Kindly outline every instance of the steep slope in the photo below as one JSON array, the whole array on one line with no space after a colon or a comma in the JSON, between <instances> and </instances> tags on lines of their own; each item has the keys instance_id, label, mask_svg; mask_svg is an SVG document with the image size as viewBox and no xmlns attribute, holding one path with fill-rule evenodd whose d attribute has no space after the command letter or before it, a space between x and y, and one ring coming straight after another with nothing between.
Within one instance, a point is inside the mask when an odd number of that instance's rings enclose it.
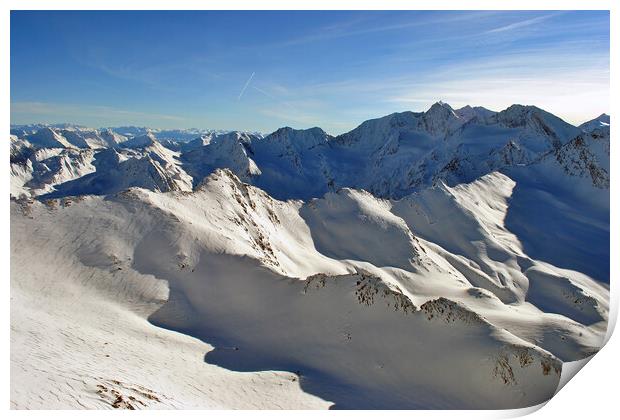
<instances>
[{"instance_id":1,"label":"steep slope","mask_svg":"<svg viewBox=\"0 0 620 420\"><path fill-rule=\"evenodd\" d=\"M129 139L122 143L122 147L130 149L142 149L151 146L155 145L157 143L157 139L153 133L149 131L145 134L129 138Z\"/></svg>"},{"instance_id":2,"label":"steep slope","mask_svg":"<svg viewBox=\"0 0 620 420\"><path fill-rule=\"evenodd\" d=\"M110 129L102 129L99 134L100 137L103 141L103 145L107 147L115 147L126 141L127 137L119 134Z\"/></svg>"},{"instance_id":3,"label":"steep slope","mask_svg":"<svg viewBox=\"0 0 620 420\"><path fill-rule=\"evenodd\" d=\"M186 130L154 130L132 127L105 131L71 126L23 126L11 134L11 406L17 408L516 408L544 402L555 392L563 363L593 355L602 345L609 315L609 227L610 143L608 122L600 121L577 128L536 107L516 105L498 113L474 106L456 110L441 101L423 113L398 113L365 122L344 136L332 137L319 128L300 130L285 127L265 137L253 133Z\"/></svg>"},{"instance_id":4,"label":"steep slope","mask_svg":"<svg viewBox=\"0 0 620 420\"><path fill-rule=\"evenodd\" d=\"M473 107L468 105L454 111L458 116L468 121L475 119L479 121L484 122L496 113L496 112L490 110L480 106Z\"/></svg>"},{"instance_id":5,"label":"steep slope","mask_svg":"<svg viewBox=\"0 0 620 420\"><path fill-rule=\"evenodd\" d=\"M417 197L395 202L376 199L365 193L346 189L310 203L274 200L261 190L241 182L232 172L217 170L192 193L158 193L136 188L113 196L50 200L45 203L22 200L12 202L12 307L21 308L12 313L13 406L33 406L36 395L23 393L34 376L40 381L38 395L60 394L58 406L121 404L178 407L273 407L286 402L301 407L317 407L329 401L337 408L457 408L522 407L545 401L555 392L562 360L573 360L592 353L600 346L607 319L607 290L588 278L533 260L519 250L519 242L501 225L514 182L499 173L474 183L437 191L454 197L443 204L428 197L425 205L452 206L451 214L464 214L443 229L466 237L449 250L433 242L433 221L416 214ZM80 341L72 331L82 311L88 311L89 331ZM174 377L149 369L166 363L173 365ZM508 283L499 273L515 277L519 272L530 281ZM253 387L255 397L243 398L229 393ZM38 371L57 371L62 366L63 375L44 376L32 370L35 365ZM32 259L36 248L40 254L35 265L21 263ZM388 242L394 252L381 252L380 245ZM24 242L36 230L36 245ZM42 348L51 349L55 357L43 357ZM158 352L160 342L177 344ZM36 345L25 331L37 331ZM499 284L512 294L501 295ZM86 357L85 346L95 346ZM75 298L82 303L66 305Z\"/></svg>"},{"instance_id":6,"label":"steep slope","mask_svg":"<svg viewBox=\"0 0 620 420\"><path fill-rule=\"evenodd\" d=\"M186 152L190 151L209 145L215 136L216 135L210 134L205 134L191 140L186 143L179 144L179 150Z\"/></svg>"},{"instance_id":7,"label":"steep slope","mask_svg":"<svg viewBox=\"0 0 620 420\"><path fill-rule=\"evenodd\" d=\"M27 140L20 139L14 135L10 135L10 196L17 197L24 195L30 195L30 189L26 185L32 178L33 171L31 157L35 154L35 150Z\"/></svg>"},{"instance_id":8,"label":"steep slope","mask_svg":"<svg viewBox=\"0 0 620 420\"><path fill-rule=\"evenodd\" d=\"M26 185L34 195L40 195L54 191L56 186L81 178L96 171L96 167L93 165L94 153L91 149L61 149L58 154L39 160L32 159L32 179Z\"/></svg>"},{"instance_id":9,"label":"steep slope","mask_svg":"<svg viewBox=\"0 0 620 420\"><path fill-rule=\"evenodd\" d=\"M428 245L448 261L476 288L484 289L506 304L527 307L530 303L545 312L564 315L574 321L573 325L546 315L520 316L518 321L509 321L513 326L505 325L501 318L483 310L485 316L524 339L533 340L544 348L566 358L566 351L581 341L582 327L565 334L573 343L557 342L557 337L542 336L532 339L533 324L548 325L542 329L550 328L571 329L578 323L598 329L604 326L608 308L606 287L582 274L551 265L543 260L534 260L522 244L535 242L537 233L528 236L519 230L512 232L506 220L516 206L521 206L522 196L515 196L515 192L520 188L517 182L500 173L492 173L470 184L462 184L452 188L442 185L405 198L395 203L392 211L401 217L420 238L429 241ZM564 248L564 252L576 255L583 246L581 237L575 236ZM551 235L561 232L566 236L570 230L558 224L547 232ZM575 259L583 264L587 263L587 257L582 256Z\"/></svg>"},{"instance_id":10,"label":"steep slope","mask_svg":"<svg viewBox=\"0 0 620 420\"><path fill-rule=\"evenodd\" d=\"M257 154L252 158L262 173L252 182L280 198L311 198L342 187L363 188L380 197L399 198L441 179L452 185L473 180L480 176L503 168L532 163L544 154L561 146L579 134L579 129L536 107L515 105L497 114L483 108L454 110L447 104L439 102L423 113L404 112L365 122L350 132L334 138L318 133L311 142L298 139L306 135L306 131L284 129L249 145ZM284 137L294 140L288 143L300 145L298 149L282 149L278 147ZM260 153L260 150L275 150L279 161L277 165L273 164L274 153Z\"/></svg>"},{"instance_id":11,"label":"steep slope","mask_svg":"<svg viewBox=\"0 0 620 420\"><path fill-rule=\"evenodd\" d=\"M604 283L609 283L610 198L609 181L609 129L605 131L595 130L589 134L580 134L560 148L541 157L537 162L525 167L514 167L505 172L516 182L505 223L507 227L517 235L527 253L534 258L545 261L559 267L569 268L586 274Z\"/></svg>"},{"instance_id":12,"label":"steep slope","mask_svg":"<svg viewBox=\"0 0 620 420\"><path fill-rule=\"evenodd\" d=\"M463 186L451 188L442 184L405 198L395 204L393 211L403 219L411 229L427 240L442 247L447 253L447 258L453 258L450 254L461 257L451 261L466 277L474 286L489 290L505 303L523 301L527 283L520 269L515 255L518 251L515 246L518 242L510 233L502 229L504 216L507 210L507 201L511 195L514 184L512 180L498 173L493 173L469 185L467 189ZM507 237L506 241L501 241L502 236Z\"/></svg>"},{"instance_id":13,"label":"steep slope","mask_svg":"<svg viewBox=\"0 0 620 420\"><path fill-rule=\"evenodd\" d=\"M27 195L50 197L60 197L69 195L100 194L114 193L133 186L139 186L156 191L191 190L193 180L183 169L179 159L179 153L165 148L152 136L147 135L118 143L122 138L116 134L108 139L113 148L75 148L71 147L39 148L26 141L11 137L11 168L12 196Z\"/></svg>"},{"instance_id":14,"label":"steep slope","mask_svg":"<svg viewBox=\"0 0 620 420\"><path fill-rule=\"evenodd\" d=\"M557 161L568 175L573 176L590 178L593 186L603 189L609 189L610 130L608 125L605 127L593 129L589 132L578 136L554 152Z\"/></svg>"},{"instance_id":15,"label":"steep slope","mask_svg":"<svg viewBox=\"0 0 620 420\"><path fill-rule=\"evenodd\" d=\"M610 116L604 113L596 118L586 122L580 125L579 128L586 132L590 132L596 129L601 129L608 128L610 124Z\"/></svg>"},{"instance_id":16,"label":"steep slope","mask_svg":"<svg viewBox=\"0 0 620 420\"><path fill-rule=\"evenodd\" d=\"M43 127L33 132L22 131L22 136L30 141L33 146L37 148L86 148L97 149L115 146L125 138L116 134L108 130L101 131L87 128L70 126L65 128L53 127L47 127Z\"/></svg>"},{"instance_id":17,"label":"steep slope","mask_svg":"<svg viewBox=\"0 0 620 420\"><path fill-rule=\"evenodd\" d=\"M496 123L509 128L525 128L524 133L520 136L520 140L532 146L533 149L540 148L542 149L545 145L539 143L540 138L546 139L547 145L557 148L580 132L577 128L565 122L552 114L534 106L513 105L508 108L496 114L488 119L488 123L492 124Z\"/></svg>"},{"instance_id":18,"label":"steep slope","mask_svg":"<svg viewBox=\"0 0 620 420\"><path fill-rule=\"evenodd\" d=\"M316 127L305 130L294 130L289 127L285 127L259 140L252 142L249 146L250 153L262 173L256 179L254 184L264 189L277 198L282 199L322 195L330 186L331 175L329 171L327 149L333 137Z\"/></svg>"},{"instance_id":19,"label":"steep slope","mask_svg":"<svg viewBox=\"0 0 620 420\"><path fill-rule=\"evenodd\" d=\"M233 132L213 137L203 137L196 139L193 143L189 145L189 150L182 154L181 158L185 165L188 171L192 176L196 185L200 183L202 179L218 168L227 168L233 171L237 176L246 181L262 173L248 153L248 146L254 137L244 133Z\"/></svg>"},{"instance_id":20,"label":"steep slope","mask_svg":"<svg viewBox=\"0 0 620 420\"><path fill-rule=\"evenodd\" d=\"M549 113L532 106L513 105L505 110L491 115L487 114L484 118L473 118L465 124L447 140L445 145L435 150L418 165L422 167L422 178L434 182L442 180L451 185L471 181L483 175L496 171L529 164L535 162L543 155L557 149L579 134L579 130Z\"/></svg>"},{"instance_id":21,"label":"steep slope","mask_svg":"<svg viewBox=\"0 0 620 420\"><path fill-rule=\"evenodd\" d=\"M464 107L456 111L446 103L437 102L425 112L404 112L366 121L350 132L333 138L318 127L299 131L286 126L265 137L251 133L231 132L225 133L205 132L184 143L175 142L180 133L123 126L112 133L122 132L128 139L112 134L80 128L61 129L46 127L26 136L36 148L78 147L110 147L140 150L159 142L158 137L166 138L165 143L177 153L178 163L169 167L180 168L192 177L194 187L217 168L229 168L239 177L263 189L278 199L311 199L343 187L364 189L381 198L399 198L440 181L453 185L474 180L489 173L535 162L545 155L558 149L577 136L581 130L534 106L514 105L498 113L479 107ZM188 129L185 134L198 132Z\"/></svg>"},{"instance_id":22,"label":"steep slope","mask_svg":"<svg viewBox=\"0 0 620 420\"><path fill-rule=\"evenodd\" d=\"M402 219L390 214L390 203L384 200L377 199L367 192L343 189L335 193L328 193L323 199L314 199L302 208L300 213L310 228L315 246L322 253L336 259L366 261L378 267L394 267L411 271L420 264L419 259L422 252L419 244ZM389 247L381 246L390 243ZM365 225L360 227L360 222Z\"/></svg>"},{"instance_id":23,"label":"steep slope","mask_svg":"<svg viewBox=\"0 0 620 420\"><path fill-rule=\"evenodd\" d=\"M98 130L80 129L71 128L62 130L61 133L64 138L75 147L82 148L100 149L101 148L110 147L110 138L108 133L103 138Z\"/></svg>"},{"instance_id":24,"label":"steep slope","mask_svg":"<svg viewBox=\"0 0 620 420\"><path fill-rule=\"evenodd\" d=\"M169 299L168 282L149 275L143 275L130 267L132 261L122 259L146 233L155 228L161 220L142 213L134 218L120 202L87 197L78 202L66 199L57 207L58 202L49 202L49 208L35 201L24 216L13 203L11 231L11 407L19 409L76 409L239 408L249 409L306 408L327 408L329 403L301 391L295 376L287 372L259 372L251 374L236 372L204 362L204 354L213 351L213 346L189 336L155 326L146 319Z\"/></svg>"},{"instance_id":25,"label":"steep slope","mask_svg":"<svg viewBox=\"0 0 620 420\"><path fill-rule=\"evenodd\" d=\"M56 185L52 191L42 196L42 198L49 198L90 194L108 194L118 192L131 187L140 187L155 191L184 191L191 190L191 177L178 167L171 152L167 151L161 146L155 146L144 150L140 153L117 151L113 149L107 149L94 155L93 163L97 170L87 175Z\"/></svg>"},{"instance_id":26,"label":"steep slope","mask_svg":"<svg viewBox=\"0 0 620 420\"><path fill-rule=\"evenodd\" d=\"M36 132L25 137L32 145L38 148L60 148L73 147L74 145L69 142L68 139L64 138L56 129L48 128L42 128Z\"/></svg>"}]
</instances>

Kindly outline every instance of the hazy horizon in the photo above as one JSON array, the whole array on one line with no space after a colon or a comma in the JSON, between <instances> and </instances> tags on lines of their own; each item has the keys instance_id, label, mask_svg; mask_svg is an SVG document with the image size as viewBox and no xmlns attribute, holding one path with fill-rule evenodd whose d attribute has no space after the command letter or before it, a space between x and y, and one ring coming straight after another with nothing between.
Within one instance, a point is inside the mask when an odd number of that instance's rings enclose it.
<instances>
[{"instance_id":1,"label":"hazy horizon","mask_svg":"<svg viewBox=\"0 0 620 420\"><path fill-rule=\"evenodd\" d=\"M32 126L36 125L57 126L65 126L80 127L96 129L111 128L130 127L145 128L155 130L202 130L225 131L234 131L238 129L231 127L200 127L196 126L188 127L178 127L174 126L166 127L160 127L145 125L130 125L126 124L114 125L88 125L67 121L31 121L29 122L19 122L15 123L11 122L11 126ZM582 121L574 122L566 121L575 126L578 126L584 123L604 115L610 115L607 113L602 113ZM290 125L284 125L268 131L254 130L238 130L240 131L255 132L265 134L270 134L280 128L291 126ZM316 124L305 126L292 126L295 129L309 129L315 127L323 128ZM424 112L428 109L419 111L406 110L393 112L393 113L414 112ZM338 135L348 132L349 130L337 133L333 133L326 130L327 134ZM389 114L368 118L373 119L384 117L391 114ZM352 128L356 128L365 121L361 121ZM473 107L483 107L479 105L469 105ZM503 111L494 109L493 111ZM522 104L514 104L517 105L524 105Z\"/></svg>"}]
</instances>

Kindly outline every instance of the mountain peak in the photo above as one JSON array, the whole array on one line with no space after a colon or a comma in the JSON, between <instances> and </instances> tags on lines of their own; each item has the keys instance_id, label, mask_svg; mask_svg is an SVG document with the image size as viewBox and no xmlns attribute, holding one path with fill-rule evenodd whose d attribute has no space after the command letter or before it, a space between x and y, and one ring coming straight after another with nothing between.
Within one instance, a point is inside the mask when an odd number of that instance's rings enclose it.
<instances>
[{"instance_id":1,"label":"mountain peak","mask_svg":"<svg viewBox=\"0 0 620 420\"><path fill-rule=\"evenodd\" d=\"M467 105L454 111L456 115L468 121L472 120L472 119L476 118L481 121L487 121L485 120L495 114L495 112L481 106L477 106L473 107L469 105Z\"/></svg>"},{"instance_id":2,"label":"mountain peak","mask_svg":"<svg viewBox=\"0 0 620 420\"><path fill-rule=\"evenodd\" d=\"M280 133L302 133L321 134L326 134L324 130L317 126L305 129L295 129L289 126L285 126L278 129L273 133L271 134Z\"/></svg>"},{"instance_id":3,"label":"mountain peak","mask_svg":"<svg viewBox=\"0 0 620 420\"><path fill-rule=\"evenodd\" d=\"M603 113L597 117L596 120L607 123L608 125L610 122L610 117L608 114L604 113Z\"/></svg>"},{"instance_id":4,"label":"mountain peak","mask_svg":"<svg viewBox=\"0 0 620 420\"><path fill-rule=\"evenodd\" d=\"M448 134L446 132L454 129L458 126L465 122L460 116L456 114L453 108L449 105L441 101L438 101L429 108L429 110L424 113L422 117L422 122L426 131L436 136Z\"/></svg>"},{"instance_id":5,"label":"mountain peak","mask_svg":"<svg viewBox=\"0 0 620 420\"><path fill-rule=\"evenodd\" d=\"M34 133L27 135L26 138L28 140L35 146L38 148L64 148L72 146L70 142L60 134L59 130L48 126L39 129Z\"/></svg>"},{"instance_id":6,"label":"mountain peak","mask_svg":"<svg viewBox=\"0 0 620 420\"><path fill-rule=\"evenodd\" d=\"M268 143L271 139L280 144L288 144L295 148L303 149L307 149L328 141L329 136L325 131L318 127L314 127L306 129L294 129L288 126L280 128L273 133L264 138Z\"/></svg>"},{"instance_id":7,"label":"mountain peak","mask_svg":"<svg viewBox=\"0 0 620 420\"><path fill-rule=\"evenodd\" d=\"M434 110L445 109L453 112L454 110L450 105L440 100L439 100L432 105L427 112L431 112Z\"/></svg>"},{"instance_id":8,"label":"mountain peak","mask_svg":"<svg viewBox=\"0 0 620 420\"><path fill-rule=\"evenodd\" d=\"M610 123L610 115L604 113L596 118L588 121L580 125L579 127L582 131L587 132L592 132L593 130L602 128L609 127Z\"/></svg>"},{"instance_id":9,"label":"mountain peak","mask_svg":"<svg viewBox=\"0 0 620 420\"><path fill-rule=\"evenodd\" d=\"M156 137L151 131L147 131L146 133L142 135L136 136L130 139L123 143L123 147L136 148L142 148L154 145L158 143Z\"/></svg>"}]
</instances>

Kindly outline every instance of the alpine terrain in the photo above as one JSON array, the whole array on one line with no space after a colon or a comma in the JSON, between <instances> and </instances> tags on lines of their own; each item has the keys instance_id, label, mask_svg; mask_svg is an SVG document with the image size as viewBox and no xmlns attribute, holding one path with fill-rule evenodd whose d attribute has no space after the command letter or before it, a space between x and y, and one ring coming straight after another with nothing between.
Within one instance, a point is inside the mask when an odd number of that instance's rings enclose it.
<instances>
[{"instance_id":1,"label":"alpine terrain","mask_svg":"<svg viewBox=\"0 0 620 420\"><path fill-rule=\"evenodd\" d=\"M20 409L93 408L323 408L476 409L529 407L547 401L556 391L564 362L580 360L597 352L603 344L609 313L610 119L606 114L576 127L535 106L513 105L499 112L468 106L458 109L440 101L425 112L401 112L366 121L351 131L334 137L317 127L301 130L285 127L271 133L198 130L153 130L136 126L96 129L67 124L12 126L10 136L11 218L11 407Z\"/></svg>"}]
</instances>

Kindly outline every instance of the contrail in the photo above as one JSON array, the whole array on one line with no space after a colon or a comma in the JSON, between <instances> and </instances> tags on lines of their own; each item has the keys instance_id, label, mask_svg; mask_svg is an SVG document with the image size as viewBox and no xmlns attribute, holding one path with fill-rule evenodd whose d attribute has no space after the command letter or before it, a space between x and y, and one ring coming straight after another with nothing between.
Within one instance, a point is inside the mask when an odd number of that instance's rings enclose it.
<instances>
[{"instance_id":1,"label":"contrail","mask_svg":"<svg viewBox=\"0 0 620 420\"><path fill-rule=\"evenodd\" d=\"M269 98L274 100L278 101L280 100L267 92L255 86L252 86L253 89L259 92Z\"/></svg>"},{"instance_id":2,"label":"contrail","mask_svg":"<svg viewBox=\"0 0 620 420\"><path fill-rule=\"evenodd\" d=\"M253 78L255 74L255 72L253 72L245 84L240 93L238 97L238 100L240 100L246 90Z\"/></svg>"}]
</instances>

